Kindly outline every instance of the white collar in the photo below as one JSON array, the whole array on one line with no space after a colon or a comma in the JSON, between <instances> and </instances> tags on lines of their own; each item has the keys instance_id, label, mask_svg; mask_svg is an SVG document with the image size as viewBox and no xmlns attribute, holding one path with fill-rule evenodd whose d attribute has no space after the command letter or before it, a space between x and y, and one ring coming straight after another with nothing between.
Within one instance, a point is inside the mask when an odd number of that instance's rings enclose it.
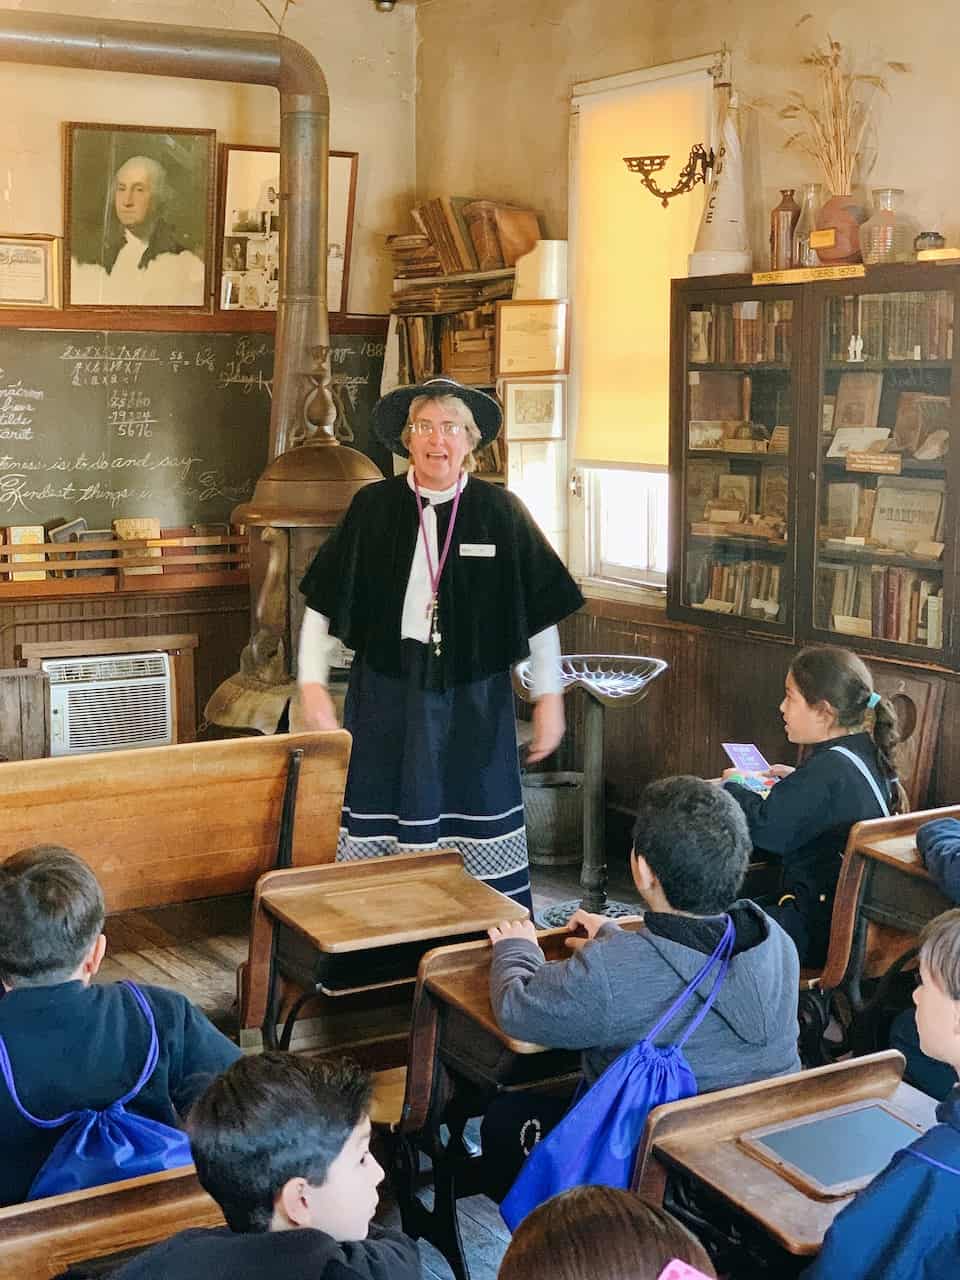
<instances>
[{"instance_id":1,"label":"white collar","mask_svg":"<svg viewBox=\"0 0 960 1280\"><path fill-rule=\"evenodd\" d=\"M428 489L421 485L419 489L420 496L426 498L431 505L438 505L453 499L457 491L457 484L461 482L461 493L466 487L469 477L467 473L462 473L456 482L447 489L440 491ZM410 489L416 492L416 486L414 480L414 470L412 466L407 469L407 481Z\"/></svg>"},{"instance_id":2,"label":"white collar","mask_svg":"<svg viewBox=\"0 0 960 1280\"><path fill-rule=\"evenodd\" d=\"M143 251L148 247L149 239L142 239L134 234L129 228L124 227L124 233L127 243L139 248Z\"/></svg>"}]
</instances>

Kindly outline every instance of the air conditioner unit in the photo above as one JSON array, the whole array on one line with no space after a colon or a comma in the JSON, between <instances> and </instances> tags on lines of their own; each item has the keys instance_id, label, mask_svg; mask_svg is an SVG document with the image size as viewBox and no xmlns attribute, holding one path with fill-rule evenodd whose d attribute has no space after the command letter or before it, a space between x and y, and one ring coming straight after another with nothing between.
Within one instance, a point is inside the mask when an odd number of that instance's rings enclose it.
<instances>
[{"instance_id":1,"label":"air conditioner unit","mask_svg":"<svg viewBox=\"0 0 960 1280\"><path fill-rule=\"evenodd\" d=\"M41 664L50 681L51 755L56 756L170 744L173 740L170 659L165 652L140 653L43 660Z\"/></svg>"}]
</instances>

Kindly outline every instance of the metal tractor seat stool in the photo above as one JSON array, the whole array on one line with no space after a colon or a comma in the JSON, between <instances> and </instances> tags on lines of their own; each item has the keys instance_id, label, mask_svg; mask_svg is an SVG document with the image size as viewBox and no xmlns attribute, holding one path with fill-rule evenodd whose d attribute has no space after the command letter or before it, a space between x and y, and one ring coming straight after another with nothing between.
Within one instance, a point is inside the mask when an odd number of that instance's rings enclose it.
<instances>
[{"instance_id":1,"label":"metal tractor seat stool","mask_svg":"<svg viewBox=\"0 0 960 1280\"><path fill-rule=\"evenodd\" d=\"M546 926L562 926L580 905L587 911L614 916L635 915L638 907L608 901L605 826L604 720L608 706L622 708L636 704L645 697L652 682L667 669L668 663L659 659L630 655L578 654L560 656L564 694L578 687L586 694L584 721L583 857L580 881L583 899L558 904L541 913L540 919ZM514 667L514 687L525 701L532 701L530 662L528 658Z\"/></svg>"}]
</instances>

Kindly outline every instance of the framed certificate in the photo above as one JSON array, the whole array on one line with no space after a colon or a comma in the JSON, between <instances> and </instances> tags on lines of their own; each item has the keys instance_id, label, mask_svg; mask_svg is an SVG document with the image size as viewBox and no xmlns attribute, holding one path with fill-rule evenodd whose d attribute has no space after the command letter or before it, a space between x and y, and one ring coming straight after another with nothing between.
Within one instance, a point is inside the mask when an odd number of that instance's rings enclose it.
<instances>
[{"instance_id":1,"label":"framed certificate","mask_svg":"<svg viewBox=\"0 0 960 1280\"><path fill-rule=\"evenodd\" d=\"M497 304L496 331L496 372L498 377L547 376L568 373L569 351L568 300L537 300L533 301L502 301Z\"/></svg>"},{"instance_id":2,"label":"framed certificate","mask_svg":"<svg viewBox=\"0 0 960 1280\"><path fill-rule=\"evenodd\" d=\"M61 306L60 279L60 239L47 235L0 235L0 306L15 307L38 307L57 308Z\"/></svg>"}]
</instances>

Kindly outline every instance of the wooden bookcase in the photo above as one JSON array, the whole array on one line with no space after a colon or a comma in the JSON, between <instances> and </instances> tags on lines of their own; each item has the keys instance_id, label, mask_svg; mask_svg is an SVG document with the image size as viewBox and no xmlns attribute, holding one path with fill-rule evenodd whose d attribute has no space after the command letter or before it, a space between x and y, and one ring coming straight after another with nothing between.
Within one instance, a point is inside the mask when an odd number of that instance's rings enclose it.
<instances>
[{"instance_id":1,"label":"wooden bookcase","mask_svg":"<svg viewBox=\"0 0 960 1280\"><path fill-rule=\"evenodd\" d=\"M676 280L673 285L671 324L671 566L668 585L669 616L720 630L789 641L845 644L863 653L954 669L960 665L960 640L954 622L958 585L956 510L960 460L949 452L950 437L960 441L952 391L957 373L953 330L960 300L960 266L925 263L869 267L857 277L754 284L748 275Z\"/></svg>"}]
</instances>

